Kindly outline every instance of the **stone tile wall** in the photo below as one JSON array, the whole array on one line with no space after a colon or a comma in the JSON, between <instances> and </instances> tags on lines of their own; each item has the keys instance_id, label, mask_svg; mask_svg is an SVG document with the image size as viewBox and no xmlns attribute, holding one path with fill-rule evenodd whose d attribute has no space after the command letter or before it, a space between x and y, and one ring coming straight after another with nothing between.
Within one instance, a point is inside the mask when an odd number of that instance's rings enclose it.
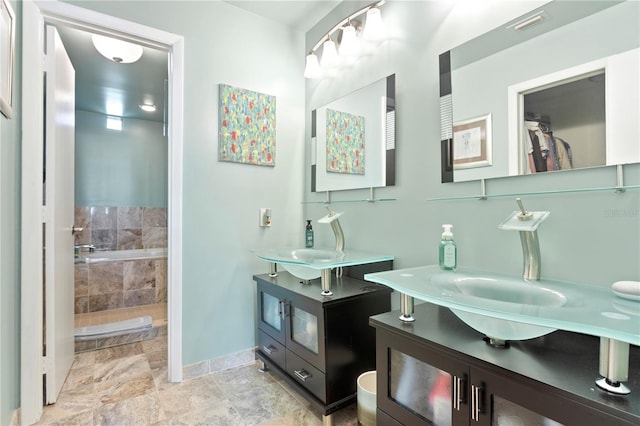
<instances>
[{"instance_id":1,"label":"stone tile wall","mask_svg":"<svg viewBox=\"0 0 640 426\"><path fill-rule=\"evenodd\" d=\"M121 250L147 248L167 248L167 209L163 207L132 207L87 206L75 208L75 226L81 226L84 230L75 234L75 244L93 244L97 250Z\"/></svg>"},{"instance_id":2,"label":"stone tile wall","mask_svg":"<svg viewBox=\"0 0 640 426\"><path fill-rule=\"evenodd\" d=\"M153 258L155 259L127 260L101 263L75 264L75 314L84 313L167 302L167 265L166 258ZM152 207L75 207L75 224L84 230L75 234L75 244L93 244L97 250L125 250L145 248L167 248L167 219L166 208Z\"/></svg>"}]
</instances>

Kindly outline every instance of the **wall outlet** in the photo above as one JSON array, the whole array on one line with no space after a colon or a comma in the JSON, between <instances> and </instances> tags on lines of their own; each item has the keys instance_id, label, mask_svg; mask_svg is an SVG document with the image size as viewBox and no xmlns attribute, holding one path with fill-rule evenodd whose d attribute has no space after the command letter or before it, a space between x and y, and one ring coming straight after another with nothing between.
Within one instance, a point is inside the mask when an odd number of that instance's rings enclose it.
<instances>
[{"instance_id":1,"label":"wall outlet","mask_svg":"<svg viewBox=\"0 0 640 426\"><path fill-rule=\"evenodd\" d=\"M269 208L260 208L259 211L259 226L262 227L270 227L271 225L271 220L272 210Z\"/></svg>"}]
</instances>

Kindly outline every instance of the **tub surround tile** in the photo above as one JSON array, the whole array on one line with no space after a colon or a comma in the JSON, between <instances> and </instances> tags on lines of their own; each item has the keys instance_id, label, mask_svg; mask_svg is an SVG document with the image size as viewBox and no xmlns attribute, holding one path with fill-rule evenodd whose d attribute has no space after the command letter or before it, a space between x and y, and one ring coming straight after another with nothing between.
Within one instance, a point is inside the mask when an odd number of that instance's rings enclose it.
<instances>
[{"instance_id":1,"label":"tub surround tile","mask_svg":"<svg viewBox=\"0 0 640 426\"><path fill-rule=\"evenodd\" d=\"M157 259L155 262L155 278L156 298L155 303L166 303L168 299L167 298L167 263L166 259Z\"/></svg>"},{"instance_id":2,"label":"tub surround tile","mask_svg":"<svg viewBox=\"0 0 640 426\"><path fill-rule=\"evenodd\" d=\"M89 296L89 312L101 311L115 309L124 307L124 302L123 291L111 293L92 295Z\"/></svg>"},{"instance_id":3,"label":"tub surround tile","mask_svg":"<svg viewBox=\"0 0 640 426\"><path fill-rule=\"evenodd\" d=\"M118 262L94 263L89 265L88 273L89 289L89 296L94 295L117 292L115 291L123 291L124 268L124 262Z\"/></svg>"},{"instance_id":4,"label":"tub surround tile","mask_svg":"<svg viewBox=\"0 0 640 426\"><path fill-rule=\"evenodd\" d=\"M123 229L117 229L117 250L123 250L140 249L142 246L142 228L127 228Z\"/></svg>"},{"instance_id":5,"label":"tub surround tile","mask_svg":"<svg viewBox=\"0 0 640 426\"><path fill-rule=\"evenodd\" d=\"M126 291L131 290L154 289L154 300L155 298L156 272L155 260L137 260L124 262L124 290ZM141 303L145 305L149 303Z\"/></svg>"},{"instance_id":6,"label":"tub surround tile","mask_svg":"<svg viewBox=\"0 0 640 426\"><path fill-rule=\"evenodd\" d=\"M74 281L75 291L74 289L75 296L88 296L88 264L74 264Z\"/></svg>"},{"instance_id":7,"label":"tub surround tile","mask_svg":"<svg viewBox=\"0 0 640 426\"><path fill-rule=\"evenodd\" d=\"M76 354L82 352L90 351L94 351L97 347L97 343L96 340L85 340L83 341L75 341L74 344L74 351Z\"/></svg>"},{"instance_id":8,"label":"tub surround tile","mask_svg":"<svg viewBox=\"0 0 640 426\"><path fill-rule=\"evenodd\" d=\"M89 312L89 295L85 296L75 297L74 306L74 314L81 314Z\"/></svg>"},{"instance_id":9,"label":"tub surround tile","mask_svg":"<svg viewBox=\"0 0 640 426\"><path fill-rule=\"evenodd\" d=\"M131 307L151 304L155 303L155 287L150 289L145 289L128 291L124 291L124 307Z\"/></svg>"},{"instance_id":10,"label":"tub surround tile","mask_svg":"<svg viewBox=\"0 0 640 426\"><path fill-rule=\"evenodd\" d=\"M117 218L117 229L134 228L142 228L142 217L143 207L118 207Z\"/></svg>"},{"instance_id":11,"label":"tub surround tile","mask_svg":"<svg viewBox=\"0 0 640 426\"><path fill-rule=\"evenodd\" d=\"M142 243L145 248L163 248L167 247L167 228L163 227L155 227L153 228L143 228L142 233Z\"/></svg>"},{"instance_id":12,"label":"tub surround tile","mask_svg":"<svg viewBox=\"0 0 640 426\"><path fill-rule=\"evenodd\" d=\"M92 230L113 230L117 229L118 209L117 207L103 206L93 206L89 208L90 214L90 222Z\"/></svg>"},{"instance_id":13,"label":"tub surround tile","mask_svg":"<svg viewBox=\"0 0 640 426\"><path fill-rule=\"evenodd\" d=\"M96 250L116 250L117 246L117 229L91 229L91 244L95 246Z\"/></svg>"},{"instance_id":14,"label":"tub surround tile","mask_svg":"<svg viewBox=\"0 0 640 426\"><path fill-rule=\"evenodd\" d=\"M78 231L74 233L74 244L90 244L91 239L90 216L90 212L88 207L74 207L74 226L82 228L82 231Z\"/></svg>"},{"instance_id":15,"label":"tub surround tile","mask_svg":"<svg viewBox=\"0 0 640 426\"><path fill-rule=\"evenodd\" d=\"M167 209L164 207L143 207L143 228L156 227L167 227Z\"/></svg>"}]
</instances>

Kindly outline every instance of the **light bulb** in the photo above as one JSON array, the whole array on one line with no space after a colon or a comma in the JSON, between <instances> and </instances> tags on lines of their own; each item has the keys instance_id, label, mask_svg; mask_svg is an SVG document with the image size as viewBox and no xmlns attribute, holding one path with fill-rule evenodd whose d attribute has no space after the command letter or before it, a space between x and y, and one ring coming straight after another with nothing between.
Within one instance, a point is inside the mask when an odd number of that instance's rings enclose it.
<instances>
[{"instance_id":1,"label":"light bulb","mask_svg":"<svg viewBox=\"0 0 640 426\"><path fill-rule=\"evenodd\" d=\"M348 25L342 29L342 39L340 45L339 51L340 55L345 56L352 56L356 54L358 49L358 40L357 40L355 27Z\"/></svg>"},{"instance_id":2,"label":"light bulb","mask_svg":"<svg viewBox=\"0 0 640 426\"><path fill-rule=\"evenodd\" d=\"M367 40L374 41L380 40L384 34L384 26L383 24L380 10L376 6L367 10L365 26L363 33L363 38Z\"/></svg>"},{"instance_id":3,"label":"light bulb","mask_svg":"<svg viewBox=\"0 0 640 426\"><path fill-rule=\"evenodd\" d=\"M337 65L338 61L338 55L335 44L330 38L329 40L325 41L323 45L323 49L322 53L321 64L323 68L329 68Z\"/></svg>"},{"instance_id":4,"label":"light bulb","mask_svg":"<svg viewBox=\"0 0 640 426\"><path fill-rule=\"evenodd\" d=\"M317 56L313 52L306 56L306 62L304 74L305 78L313 79L317 79L321 77L321 71Z\"/></svg>"}]
</instances>

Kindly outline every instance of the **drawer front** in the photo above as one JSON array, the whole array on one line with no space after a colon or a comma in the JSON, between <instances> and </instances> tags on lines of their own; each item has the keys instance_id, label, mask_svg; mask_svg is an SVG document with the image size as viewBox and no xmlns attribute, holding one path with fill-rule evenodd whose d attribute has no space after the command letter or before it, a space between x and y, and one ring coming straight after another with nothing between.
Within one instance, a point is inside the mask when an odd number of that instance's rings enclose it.
<instances>
[{"instance_id":1,"label":"drawer front","mask_svg":"<svg viewBox=\"0 0 640 426\"><path fill-rule=\"evenodd\" d=\"M326 400L326 379L324 374L319 370L292 352L288 350L286 352L286 370L289 375L324 403L327 404L330 402Z\"/></svg>"},{"instance_id":2,"label":"drawer front","mask_svg":"<svg viewBox=\"0 0 640 426\"><path fill-rule=\"evenodd\" d=\"M285 347L273 338L260 329L259 331L258 340L259 344L258 348L263 354L267 356L277 365L284 370L285 368Z\"/></svg>"}]
</instances>

